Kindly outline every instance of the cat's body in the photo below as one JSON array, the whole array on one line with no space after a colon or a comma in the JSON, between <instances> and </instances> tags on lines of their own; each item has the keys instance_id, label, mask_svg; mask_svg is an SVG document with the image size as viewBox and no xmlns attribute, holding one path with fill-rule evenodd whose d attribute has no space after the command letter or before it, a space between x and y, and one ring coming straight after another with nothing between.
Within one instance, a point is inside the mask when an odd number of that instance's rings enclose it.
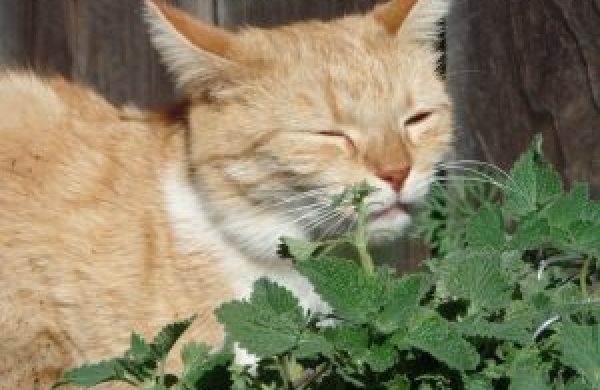
<instances>
[{"instance_id":1,"label":"cat's body","mask_svg":"<svg viewBox=\"0 0 600 390\"><path fill-rule=\"evenodd\" d=\"M8 73L0 78L0 389L30 389L36 381L45 389L66 367L119 354L126 346L132 329L150 336L166 323L198 312L199 316L187 338L202 339L218 346L223 334L211 312L222 302L247 295L255 278L266 275L293 290L307 309L325 309L306 281L274 253L279 235L309 237L332 233L353 216L339 213L324 214L329 197L347 186L364 179L383 189L372 198L382 206L373 216L373 227L402 227L408 221L404 206L421 199L431 179L434 164L443 158L451 140L449 103L442 84L434 72L436 57L428 40L445 2L417 5L403 30L397 31L405 15L393 14L407 5L399 0L373 15L347 18L333 23L314 22L272 31L251 30L235 35L193 22L171 8L148 4L154 40L191 99L183 121L114 107L92 92L59 79L42 79L27 73Z\"/></svg>"}]
</instances>

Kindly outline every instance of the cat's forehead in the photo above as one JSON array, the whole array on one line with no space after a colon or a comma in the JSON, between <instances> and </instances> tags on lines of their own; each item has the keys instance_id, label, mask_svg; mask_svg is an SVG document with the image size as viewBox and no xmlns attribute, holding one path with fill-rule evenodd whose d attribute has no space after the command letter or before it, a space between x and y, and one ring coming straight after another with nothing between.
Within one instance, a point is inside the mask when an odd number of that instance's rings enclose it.
<instances>
[{"instance_id":1,"label":"cat's forehead","mask_svg":"<svg viewBox=\"0 0 600 390\"><path fill-rule=\"evenodd\" d=\"M248 41L253 41L256 49L254 53L258 58L266 59L263 82L265 88L258 88L284 101L299 99L313 105L324 104L341 122L378 123L388 126L398 121L404 110L423 105L427 106L443 104L448 101L443 84L436 73L437 55L431 47L418 42L391 38L387 34L365 31L373 26L360 26L361 20L343 20L344 23L332 24L313 22L272 31L255 31ZM359 27L354 26L351 22L356 22Z\"/></svg>"}]
</instances>

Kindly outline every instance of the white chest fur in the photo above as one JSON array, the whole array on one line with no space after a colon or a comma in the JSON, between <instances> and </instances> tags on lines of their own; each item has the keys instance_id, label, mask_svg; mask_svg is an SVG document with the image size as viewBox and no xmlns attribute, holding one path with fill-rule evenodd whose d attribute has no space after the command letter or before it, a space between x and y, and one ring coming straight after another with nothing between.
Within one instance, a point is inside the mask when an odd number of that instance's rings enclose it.
<instances>
[{"instance_id":1,"label":"white chest fur","mask_svg":"<svg viewBox=\"0 0 600 390\"><path fill-rule=\"evenodd\" d=\"M247 256L225 239L221 230L212 224L202 203L184 174L184 168L179 165L174 165L165 171L162 178L162 184L165 200L166 208L177 239L178 250L184 253L200 251L207 252L218 261L228 279L224 282L229 283L239 298L248 297L251 292L254 281L262 277L266 277L289 289L297 297L304 308L313 311L322 311L328 309L315 292L308 281L295 270L290 262L278 258L275 253L275 246L276 240L271 240L270 256L257 260ZM278 233L269 231L264 233L255 231L262 226L274 226L259 221L252 232L248 231L249 239L261 240L265 234L274 235ZM257 244L264 246L264 240ZM244 234L244 230L240 230L240 234Z\"/></svg>"}]
</instances>

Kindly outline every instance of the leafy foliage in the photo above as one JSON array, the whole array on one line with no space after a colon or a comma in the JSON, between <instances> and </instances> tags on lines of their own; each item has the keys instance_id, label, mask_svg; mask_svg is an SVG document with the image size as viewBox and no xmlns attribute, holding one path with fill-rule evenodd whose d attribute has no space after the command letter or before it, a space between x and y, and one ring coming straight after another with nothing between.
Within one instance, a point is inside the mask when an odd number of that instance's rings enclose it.
<instances>
[{"instance_id":1,"label":"leafy foliage","mask_svg":"<svg viewBox=\"0 0 600 390\"><path fill-rule=\"evenodd\" d=\"M287 289L267 279L257 280L250 298L223 304L215 313L226 329L227 338L261 359L253 369L232 364L232 355L225 350L213 353L204 343L189 343L182 348L183 371L178 376L165 372L164 360L181 334L189 326L191 319L168 326L150 343L133 333L129 350L121 357L67 371L55 387L70 384L87 388L106 381L122 381L141 388L190 390L205 389L386 389L390 390L461 389L476 390L499 389L554 389L579 390L600 388L600 304L598 297L598 263L600 256L600 202L590 200L586 184L577 184L565 192L558 175L542 158L540 137L536 139L494 191L485 184L467 184L462 188L436 186L419 218L417 230L432 247L432 256L419 272L399 277L387 268L375 266L368 250L368 196L374 189L363 183L334 198L333 206L353 206L357 215L356 228L340 237L322 242L306 242L283 237L279 254L291 260L332 310L327 313L306 313ZM354 250L342 256L335 250L342 246Z\"/></svg>"}]
</instances>

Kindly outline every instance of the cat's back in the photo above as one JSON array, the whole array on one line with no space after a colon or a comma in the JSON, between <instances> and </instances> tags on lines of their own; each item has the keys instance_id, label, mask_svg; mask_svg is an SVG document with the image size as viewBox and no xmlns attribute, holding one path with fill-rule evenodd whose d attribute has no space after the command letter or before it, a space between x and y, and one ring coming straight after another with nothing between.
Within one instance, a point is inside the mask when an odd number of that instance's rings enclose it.
<instances>
[{"instance_id":1,"label":"cat's back","mask_svg":"<svg viewBox=\"0 0 600 390\"><path fill-rule=\"evenodd\" d=\"M164 140L165 135L142 120L123 119L124 112L112 106L92 91L57 78L44 79L28 73L13 73L0 76L0 330L0 374L8 388L31 388L29 381L38 378L46 386L45 378L56 378L60 371L82 358L73 346L89 348L100 356L109 352L96 349L103 334L96 329L108 328L124 315L114 306L129 310L127 298L131 293L130 285L151 274L144 274L155 258L168 256L169 234L162 207L158 176L168 153ZM83 323L97 334L98 340L91 338L81 327ZM133 328L135 324L123 322L123 327Z\"/></svg>"}]
</instances>

